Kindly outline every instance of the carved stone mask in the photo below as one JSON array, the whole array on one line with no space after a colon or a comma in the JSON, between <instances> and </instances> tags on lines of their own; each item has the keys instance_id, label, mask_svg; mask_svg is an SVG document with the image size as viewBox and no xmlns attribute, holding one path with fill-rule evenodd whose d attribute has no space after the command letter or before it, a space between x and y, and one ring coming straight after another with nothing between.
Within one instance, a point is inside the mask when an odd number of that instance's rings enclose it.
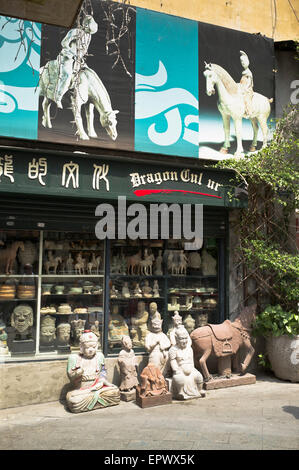
<instances>
[{"instance_id":1,"label":"carved stone mask","mask_svg":"<svg viewBox=\"0 0 299 470\"><path fill-rule=\"evenodd\" d=\"M18 305L13 311L11 318L11 326L15 328L19 333L25 333L33 324L33 312L32 308L28 305Z\"/></svg>"},{"instance_id":2,"label":"carved stone mask","mask_svg":"<svg viewBox=\"0 0 299 470\"><path fill-rule=\"evenodd\" d=\"M68 343L70 338L70 334L71 326L69 323L65 323L58 325L57 330L57 332L58 340L63 343Z\"/></svg>"}]
</instances>

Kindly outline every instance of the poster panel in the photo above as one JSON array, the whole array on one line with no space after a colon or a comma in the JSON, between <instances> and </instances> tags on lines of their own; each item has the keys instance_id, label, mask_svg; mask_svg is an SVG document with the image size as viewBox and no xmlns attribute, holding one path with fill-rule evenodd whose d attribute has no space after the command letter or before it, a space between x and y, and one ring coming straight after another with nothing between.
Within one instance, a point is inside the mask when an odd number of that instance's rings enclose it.
<instances>
[{"instance_id":1,"label":"poster panel","mask_svg":"<svg viewBox=\"0 0 299 470\"><path fill-rule=\"evenodd\" d=\"M137 8L136 37L136 67L135 90L135 150L157 153L193 157L198 157L198 22Z\"/></svg>"},{"instance_id":2,"label":"poster panel","mask_svg":"<svg viewBox=\"0 0 299 470\"><path fill-rule=\"evenodd\" d=\"M78 20L78 27L70 29L43 25L42 38L39 127L38 138L45 141L53 141L57 143L78 144L112 148L133 149L134 133L134 106L135 14L135 9L123 5L121 9L117 3L93 1L87 10L83 11Z\"/></svg>"},{"instance_id":3,"label":"poster panel","mask_svg":"<svg viewBox=\"0 0 299 470\"><path fill-rule=\"evenodd\" d=\"M39 78L40 58L41 24L23 20L0 16L0 134L10 137L32 139L37 139L38 111L38 96L37 89Z\"/></svg>"},{"instance_id":4,"label":"poster panel","mask_svg":"<svg viewBox=\"0 0 299 470\"><path fill-rule=\"evenodd\" d=\"M233 156L236 152L240 155L261 148L264 140L270 139L273 131L274 105L272 101L274 97L274 45L273 41L259 34L251 34L239 31L203 23L198 23L199 63L199 158L220 159ZM257 135L257 141L253 142L253 132L255 128Z\"/></svg>"},{"instance_id":5,"label":"poster panel","mask_svg":"<svg viewBox=\"0 0 299 470\"><path fill-rule=\"evenodd\" d=\"M104 0L90 0L84 4L75 28L69 29L0 17L0 135L17 138L36 139L46 142L153 153L213 160L242 155L259 150L272 136L274 112L274 41L259 34L251 34Z\"/></svg>"}]
</instances>

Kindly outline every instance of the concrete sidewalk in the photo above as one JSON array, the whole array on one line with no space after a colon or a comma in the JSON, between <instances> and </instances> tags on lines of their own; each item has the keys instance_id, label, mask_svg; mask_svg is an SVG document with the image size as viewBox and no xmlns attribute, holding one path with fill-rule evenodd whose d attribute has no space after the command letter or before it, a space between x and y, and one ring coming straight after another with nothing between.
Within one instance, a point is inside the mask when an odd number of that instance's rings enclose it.
<instances>
[{"instance_id":1,"label":"concrete sidewalk","mask_svg":"<svg viewBox=\"0 0 299 470\"><path fill-rule=\"evenodd\" d=\"M270 375L258 375L256 384L208 391L205 398L184 402L174 401L169 405L141 409L133 402L122 402L117 406L76 415L67 411L63 403L57 402L0 410L0 449L23 450L173 450L299 450L299 384L282 381Z\"/></svg>"}]
</instances>

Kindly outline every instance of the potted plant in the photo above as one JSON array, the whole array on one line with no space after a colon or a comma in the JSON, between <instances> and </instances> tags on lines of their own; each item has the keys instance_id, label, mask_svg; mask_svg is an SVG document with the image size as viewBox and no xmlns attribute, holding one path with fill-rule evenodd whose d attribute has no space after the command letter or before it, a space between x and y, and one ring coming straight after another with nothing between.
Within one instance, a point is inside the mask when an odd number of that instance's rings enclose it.
<instances>
[{"instance_id":1,"label":"potted plant","mask_svg":"<svg viewBox=\"0 0 299 470\"><path fill-rule=\"evenodd\" d=\"M264 337L266 341L266 355L270 363L272 370L277 378L294 382L299 382L299 314L288 311L284 311L280 305L269 306L256 318L253 329L253 335L260 335Z\"/></svg>"}]
</instances>

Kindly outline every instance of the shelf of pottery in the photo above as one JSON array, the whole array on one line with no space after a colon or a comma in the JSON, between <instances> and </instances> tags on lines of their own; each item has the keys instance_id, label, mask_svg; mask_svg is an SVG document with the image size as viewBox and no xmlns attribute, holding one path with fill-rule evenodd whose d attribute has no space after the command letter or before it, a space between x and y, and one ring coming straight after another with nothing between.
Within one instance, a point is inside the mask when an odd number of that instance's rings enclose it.
<instances>
[{"instance_id":1,"label":"shelf of pottery","mask_svg":"<svg viewBox=\"0 0 299 470\"><path fill-rule=\"evenodd\" d=\"M65 239L51 240L48 236L44 242L41 282L40 323L40 352L58 349L59 353L79 349L79 339L82 333L88 327L99 337L99 346L102 347L103 313L104 251L104 244L98 240L90 239L82 239L73 235L72 239Z\"/></svg>"},{"instance_id":2,"label":"shelf of pottery","mask_svg":"<svg viewBox=\"0 0 299 470\"><path fill-rule=\"evenodd\" d=\"M215 246L213 256L204 246L201 250L188 252L181 250L173 250L168 257L167 264L168 279L167 286L168 299L167 308L168 316L172 317L177 311L182 317L184 326L190 334L195 328L203 326L208 323L217 323L218 311L218 286L217 263L217 252Z\"/></svg>"},{"instance_id":3,"label":"shelf of pottery","mask_svg":"<svg viewBox=\"0 0 299 470\"><path fill-rule=\"evenodd\" d=\"M217 252L214 246L213 256L204 248L198 251L190 252L184 251L182 241L168 241L167 245L160 241L150 241L138 246L117 242L112 244L110 262L110 290L109 294L110 304L108 332L109 349L112 351L121 346L121 339L123 335L130 335L134 347L143 349L145 337L149 330L151 317L157 315L163 318L163 328L166 332L172 322L172 317L177 310L182 317L184 324L189 333L198 326L202 326L217 319L218 309L218 297Z\"/></svg>"},{"instance_id":4,"label":"shelf of pottery","mask_svg":"<svg viewBox=\"0 0 299 470\"><path fill-rule=\"evenodd\" d=\"M66 353L79 347L79 338L86 325L99 336L99 344L102 340L103 313L104 245L98 240L94 240L90 234L75 234L60 232L46 233L24 231L12 232L0 232L0 355L52 352L53 351Z\"/></svg>"},{"instance_id":5,"label":"shelf of pottery","mask_svg":"<svg viewBox=\"0 0 299 470\"><path fill-rule=\"evenodd\" d=\"M38 275L39 265L38 258L39 232L35 232L23 231L18 233L18 237L16 240L16 232L7 232L0 232L0 348L0 355L9 355L13 352L21 351L26 353L35 352L36 318L36 311L38 292Z\"/></svg>"}]
</instances>

